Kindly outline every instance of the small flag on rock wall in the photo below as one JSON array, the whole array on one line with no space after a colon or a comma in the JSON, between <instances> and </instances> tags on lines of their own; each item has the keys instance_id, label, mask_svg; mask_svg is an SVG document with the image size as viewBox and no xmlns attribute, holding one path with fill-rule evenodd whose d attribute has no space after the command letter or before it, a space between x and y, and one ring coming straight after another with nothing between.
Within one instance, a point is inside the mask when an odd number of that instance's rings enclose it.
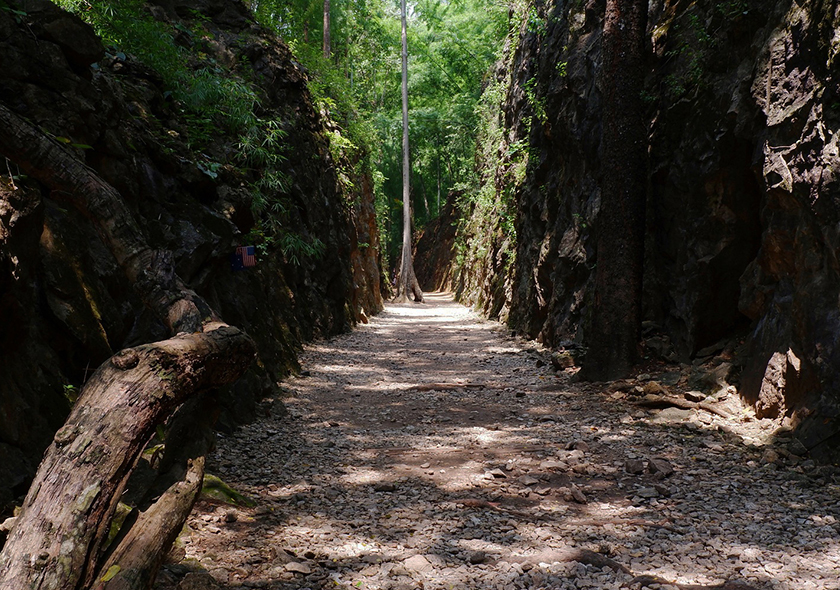
<instances>
[{"instance_id":1,"label":"small flag on rock wall","mask_svg":"<svg viewBox=\"0 0 840 590\"><path fill-rule=\"evenodd\" d=\"M235 253L231 255L231 262L232 270L237 271L256 266L255 247L253 246L241 246L236 248Z\"/></svg>"}]
</instances>

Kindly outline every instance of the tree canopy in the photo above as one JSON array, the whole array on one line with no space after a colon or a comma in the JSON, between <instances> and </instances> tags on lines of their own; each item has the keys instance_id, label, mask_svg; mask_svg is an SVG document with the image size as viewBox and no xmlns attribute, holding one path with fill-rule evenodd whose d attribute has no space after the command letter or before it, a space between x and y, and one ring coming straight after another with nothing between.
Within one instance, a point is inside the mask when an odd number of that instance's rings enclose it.
<instances>
[{"instance_id":1,"label":"tree canopy","mask_svg":"<svg viewBox=\"0 0 840 590\"><path fill-rule=\"evenodd\" d=\"M323 58L323 0L297 0L289 2L257 0L250 5L259 19L281 33L312 75L311 87L318 104L347 130L346 140L363 155L376 179L381 228L391 260L395 260L400 243L401 177L400 24L398 3L393 0L352 0L331 2L331 58ZM479 122L476 110L488 73L499 52L508 24L508 5L494 0L421 0L409 4L408 15L409 79L409 117L412 171L411 182L415 223L419 228L437 215L448 192L473 180L476 139Z\"/></svg>"}]
</instances>

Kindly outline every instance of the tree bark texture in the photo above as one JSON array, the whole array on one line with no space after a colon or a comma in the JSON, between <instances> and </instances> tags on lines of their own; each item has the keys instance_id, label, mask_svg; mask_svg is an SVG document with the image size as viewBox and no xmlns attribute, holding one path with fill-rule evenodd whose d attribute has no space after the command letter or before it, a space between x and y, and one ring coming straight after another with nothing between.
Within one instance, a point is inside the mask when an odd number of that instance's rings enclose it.
<instances>
[{"instance_id":1,"label":"tree bark texture","mask_svg":"<svg viewBox=\"0 0 840 590\"><path fill-rule=\"evenodd\" d=\"M52 190L52 197L67 201L91 219L105 242L146 304L163 320L173 333L198 331L203 321L219 319L209 306L176 276L171 252L151 250L139 225L117 191L81 162L62 145L0 104L0 151L34 178Z\"/></svg>"},{"instance_id":2,"label":"tree bark texture","mask_svg":"<svg viewBox=\"0 0 840 590\"><path fill-rule=\"evenodd\" d=\"M623 377L637 361L641 324L647 170L647 135L641 94L643 89L645 34L647 18L647 0L607 0L603 39L603 102L601 204L598 219L597 258L592 324L587 336L588 352L584 368L584 377L595 380L605 380Z\"/></svg>"},{"instance_id":3,"label":"tree bark texture","mask_svg":"<svg viewBox=\"0 0 840 590\"><path fill-rule=\"evenodd\" d=\"M98 573L90 564L96 564L114 512L130 472L155 430L178 406L199 391L236 380L254 357L253 342L238 329L218 323L210 323L203 332L179 335L168 340L121 351L97 369L85 387L66 423L56 434L53 443L47 451L23 505L23 510L0 556L0 585L7 588L48 590L87 588Z\"/></svg>"},{"instance_id":4,"label":"tree bark texture","mask_svg":"<svg viewBox=\"0 0 840 590\"><path fill-rule=\"evenodd\" d=\"M94 580L94 590L129 590L150 587L168 549L176 539L201 491L204 472L204 458L200 457L189 464L185 479L175 483L162 495L158 501L142 513L126 537L122 539L117 548L101 567Z\"/></svg>"},{"instance_id":5,"label":"tree bark texture","mask_svg":"<svg viewBox=\"0 0 840 590\"><path fill-rule=\"evenodd\" d=\"M53 191L52 196L67 201L89 216L144 301L177 335L167 340L120 351L99 367L89 379L64 426L56 434L41 463L18 518L0 554L0 587L18 590L81 590L104 582L102 567L111 520L131 473L153 433L181 404L203 391L232 382L243 374L256 354L253 341L241 331L222 322L208 305L176 276L171 253L151 250L139 225L117 191L62 146L0 104L0 152ZM162 554L176 536L191 508L204 468L200 459L189 467L185 481L177 483L144 513L110 553L113 569L107 583L122 589L143 590L151 584Z\"/></svg>"},{"instance_id":6,"label":"tree bark texture","mask_svg":"<svg viewBox=\"0 0 840 590\"><path fill-rule=\"evenodd\" d=\"M402 87L403 159L403 169L402 173L403 187L403 239L400 270L397 282L395 301L406 301L411 297L417 302L423 302L423 295L416 277L413 266L412 247L412 221L410 195L410 166L407 81L408 71L408 63L406 13L406 0L401 0Z\"/></svg>"}]
</instances>

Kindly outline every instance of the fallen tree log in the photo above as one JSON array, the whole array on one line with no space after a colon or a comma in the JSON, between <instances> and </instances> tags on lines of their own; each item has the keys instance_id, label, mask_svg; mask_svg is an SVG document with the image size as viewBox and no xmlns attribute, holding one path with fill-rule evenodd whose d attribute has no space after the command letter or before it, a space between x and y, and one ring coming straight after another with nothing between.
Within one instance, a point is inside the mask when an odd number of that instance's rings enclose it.
<instances>
[{"instance_id":1,"label":"fallen tree log","mask_svg":"<svg viewBox=\"0 0 840 590\"><path fill-rule=\"evenodd\" d=\"M169 340L125 350L102 365L92 376L64 426L58 431L39 468L16 523L0 556L0 587L20 589L65 589L86 588L101 568L98 564L103 543L107 536L111 518L133 468L155 429L182 403L198 391L234 380L244 372L254 355L253 343L242 331L222 324L210 324L204 332L179 335Z\"/></svg>"},{"instance_id":2,"label":"fallen tree log","mask_svg":"<svg viewBox=\"0 0 840 590\"><path fill-rule=\"evenodd\" d=\"M667 396L653 395L649 395L633 402L636 404L645 407L655 408L676 407L680 409L699 409L718 416L728 419L732 418L732 415L708 403L702 402L695 402Z\"/></svg>"},{"instance_id":3,"label":"fallen tree log","mask_svg":"<svg viewBox=\"0 0 840 590\"><path fill-rule=\"evenodd\" d=\"M192 461L184 481L174 484L153 506L146 510L106 553L105 546L113 516L131 474L152 434L185 402L201 392L230 383L243 374L255 356L255 343L239 329L226 325L203 299L185 285L175 273L172 253L151 248L143 232L119 193L59 143L0 103L0 153L52 191L51 196L71 204L89 217L145 304L168 326L174 338L123 350L101 365L88 381L67 420L47 450L18 517L0 554L0 587L18 590L85 590L100 584L123 590L143 590L150 587L161 559L191 510L203 472L203 460Z\"/></svg>"}]
</instances>

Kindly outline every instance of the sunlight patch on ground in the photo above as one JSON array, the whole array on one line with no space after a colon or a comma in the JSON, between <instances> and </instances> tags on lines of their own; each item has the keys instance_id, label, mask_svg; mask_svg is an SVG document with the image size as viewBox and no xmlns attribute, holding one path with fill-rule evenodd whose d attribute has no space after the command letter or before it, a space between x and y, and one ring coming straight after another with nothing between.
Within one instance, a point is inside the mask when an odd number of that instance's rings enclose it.
<instances>
[{"instance_id":1,"label":"sunlight patch on ground","mask_svg":"<svg viewBox=\"0 0 840 590\"><path fill-rule=\"evenodd\" d=\"M491 354L516 354L524 352L524 349L514 346L489 346L481 351Z\"/></svg>"},{"instance_id":2,"label":"sunlight patch on ground","mask_svg":"<svg viewBox=\"0 0 840 590\"><path fill-rule=\"evenodd\" d=\"M784 578L782 585L761 585L762 590L835 590L840 553L832 514L840 491L835 484L799 490L798 480L768 477L771 470L727 438L722 421L711 419L703 426L645 425L647 414L565 381L554 382L550 366L536 367L531 344L505 338L508 331L493 324L461 329L451 312L468 324L473 316L455 305L393 305L351 335L311 347L310 377L292 380L290 410L295 420L272 425L268 436L251 426L222 440L222 447L237 440L242 450L224 458L232 483L244 476L242 491L262 500L250 513L259 528L251 526L245 509L234 523L226 519L230 506L208 509L206 543L219 552L229 548L231 562L225 588L240 588L247 580L268 588L358 587L372 590L417 582L429 590L456 588L572 588L546 582L539 572L555 572L564 580L577 578L584 589L616 590L630 580L583 564L539 562L553 550L573 547L601 551L640 574L652 574L684 583L718 584L729 577L763 581ZM665 480L625 472L626 460L666 456L677 471ZM302 562L307 552L317 555L306 563L327 579L311 580L283 569L289 554ZM407 572L403 562L415 556L446 560L422 575ZM715 478L717 464L736 460L747 464L744 471ZM486 551L488 562L475 568L469 561L471 551ZM212 560L188 546L187 552L213 570ZM528 565L503 561L509 556L529 556ZM573 485L585 495L585 504L568 495ZM641 497L641 487L659 489L656 497ZM457 386L470 382L484 384L487 389ZM753 486L756 477L773 486ZM429 388L433 383L447 384L441 391Z\"/></svg>"},{"instance_id":3,"label":"sunlight patch on ground","mask_svg":"<svg viewBox=\"0 0 840 590\"><path fill-rule=\"evenodd\" d=\"M362 485L379 483L388 479L388 475L381 471L376 469L361 467L363 468L356 467L349 473L339 478L339 481L351 485Z\"/></svg>"}]
</instances>

